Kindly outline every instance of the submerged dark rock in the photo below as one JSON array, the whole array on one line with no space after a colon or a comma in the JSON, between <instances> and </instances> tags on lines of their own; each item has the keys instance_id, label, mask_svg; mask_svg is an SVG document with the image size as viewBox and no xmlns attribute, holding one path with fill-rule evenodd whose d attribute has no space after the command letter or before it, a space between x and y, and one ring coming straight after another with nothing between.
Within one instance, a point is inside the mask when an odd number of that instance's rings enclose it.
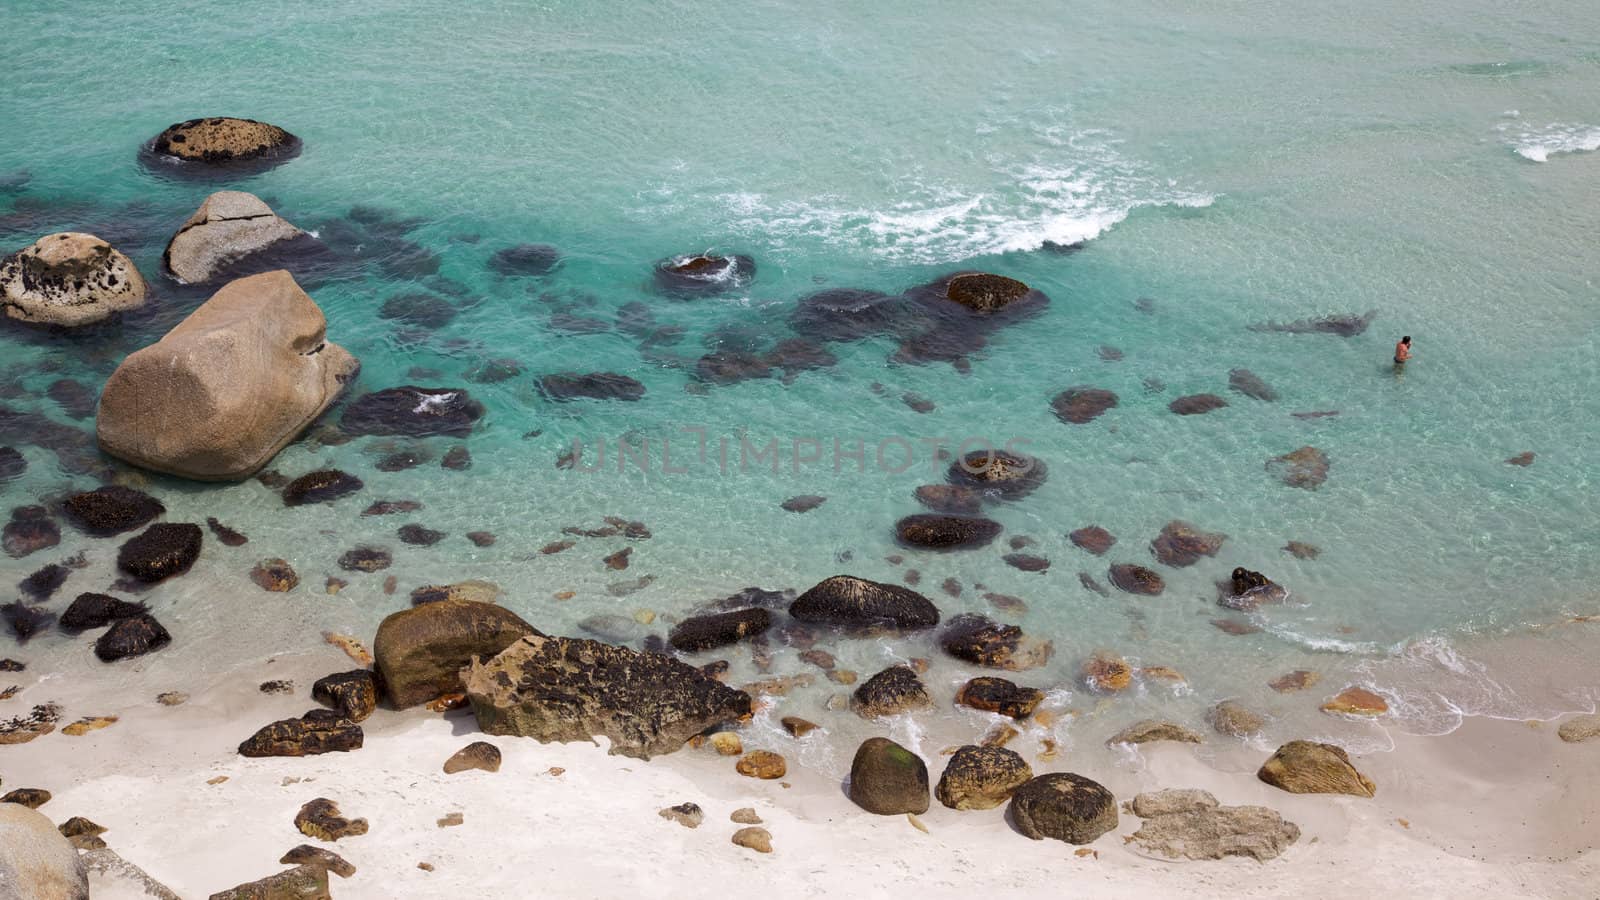
<instances>
[{"instance_id":1,"label":"submerged dark rock","mask_svg":"<svg viewBox=\"0 0 1600 900\"><path fill-rule=\"evenodd\" d=\"M906 516L898 521L895 527L897 539L903 544L914 547L941 550L974 549L989 545L1003 530L1001 524L991 519L973 516L957 516L929 513Z\"/></svg>"},{"instance_id":2,"label":"submerged dark rock","mask_svg":"<svg viewBox=\"0 0 1600 900\"><path fill-rule=\"evenodd\" d=\"M0 616L7 624L19 643L25 644L32 636L45 630L55 621L55 615L37 607L31 606L19 600L0 606Z\"/></svg>"},{"instance_id":3,"label":"submerged dark rock","mask_svg":"<svg viewBox=\"0 0 1600 900\"><path fill-rule=\"evenodd\" d=\"M438 435L465 437L470 433L475 422L485 414L485 408L471 397L464 389L415 387L407 385L369 393L352 401L342 415L340 428L350 435L381 435L422 437Z\"/></svg>"},{"instance_id":4,"label":"submerged dark rock","mask_svg":"<svg viewBox=\"0 0 1600 900\"><path fill-rule=\"evenodd\" d=\"M754 279L756 268L753 259L745 255L724 256L708 253L670 257L659 261L654 266L654 278L657 289L668 295L686 297L711 295L743 287Z\"/></svg>"},{"instance_id":5,"label":"submerged dark rock","mask_svg":"<svg viewBox=\"0 0 1600 900\"><path fill-rule=\"evenodd\" d=\"M1205 414L1228 406L1226 400L1214 394L1203 393L1181 397L1171 402L1168 407L1171 412L1184 416Z\"/></svg>"},{"instance_id":6,"label":"submerged dark rock","mask_svg":"<svg viewBox=\"0 0 1600 900\"><path fill-rule=\"evenodd\" d=\"M1154 571L1138 565L1124 563L1111 566L1108 577L1112 584L1126 592L1140 595L1153 596L1160 595L1164 590L1164 580Z\"/></svg>"},{"instance_id":7,"label":"submerged dark rock","mask_svg":"<svg viewBox=\"0 0 1600 900\"><path fill-rule=\"evenodd\" d=\"M1338 314L1315 318L1303 319L1288 323L1268 322L1249 326L1249 330L1259 332L1277 332L1299 334L1326 334L1349 338L1364 333L1377 315L1377 310L1372 310L1364 314Z\"/></svg>"},{"instance_id":8,"label":"submerged dark rock","mask_svg":"<svg viewBox=\"0 0 1600 900\"><path fill-rule=\"evenodd\" d=\"M1007 450L975 450L956 460L947 471L947 480L952 484L973 487L986 492L993 492L1003 499L1013 500L1028 496L1046 480L1048 470L1041 459Z\"/></svg>"},{"instance_id":9,"label":"submerged dark rock","mask_svg":"<svg viewBox=\"0 0 1600 900\"><path fill-rule=\"evenodd\" d=\"M548 244L530 243L502 249L495 252L489 262L489 268L499 274L506 276L542 276L550 273L561 263L562 255L558 248Z\"/></svg>"},{"instance_id":10,"label":"submerged dark rock","mask_svg":"<svg viewBox=\"0 0 1600 900\"><path fill-rule=\"evenodd\" d=\"M473 662L462 678L480 728L486 733L531 736L543 742L589 740L601 734L610 739L612 753L643 758L680 749L689 738L720 724L750 715L753 701L748 693L725 686L696 668L660 653L646 653L586 639L531 637L519 639L492 660Z\"/></svg>"},{"instance_id":11,"label":"submerged dark rock","mask_svg":"<svg viewBox=\"0 0 1600 900\"><path fill-rule=\"evenodd\" d=\"M972 515L980 512L983 496L982 491L974 487L958 485L933 485L920 485L914 492L915 499L924 506L937 512L961 515Z\"/></svg>"},{"instance_id":12,"label":"submerged dark rock","mask_svg":"<svg viewBox=\"0 0 1600 900\"><path fill-rule=\"evenodd\" d=\"M115 621L109 630L97 639L94 649L96 657L105 662L137 657L166 646L171 640L170 633L152 616L146 613Z\"/></svg>"},{"instance_id":13,"label":"submerged dark rock","mask_svg":"<svg viewBox=\"0 0 1600 900\"><path fill-rule=\"evenodd\" d=\"M908 306L903 298L894 297L873 291L850 289L830 289L808 295L800 300L790 318L790 324L795 332L820 340L848 342L876 336L899 333L908 320Z\"/></svg>"},{"instance_id":14,"label":"submerged dark rock","mask_svg":"<svg viewBox=\"0 0 1600 900\"><path fill-rule=\"evenodd\" d=\"M447 536L444 532L426 528L417 524L409 524L398 528L397 535L403 543L416 546L431 546L442 540Z\"/></svg>"},{"instance_id":15,"label":"submerged dark rock","mask_svg":"<svg viewBox=\"0 0 1600 900\"><path fill-rule=\"evenodd\" d=\"M1108 530L1096 525L1091 525L1071 531L1068 536L1070 541L1076 546L1097 556L1104 555L1110 548L1116 544L1117 539Z\"/></svg>"},{"instance_id":16,"label":"submerged dark rock","mask_svg":"<svg viewBox=\"0 0 1600 900\"><path fill-rule=\"evenodd\" d=\"M674 649L684 652L697 652L729 645L765 632L771 627L771 616L766 609L753 608L708 615L696 616L684 620L672 629L668 637L668 642Z\"/></svg>"},{"instance_id":17,"label":"submerged dark rock","mask_svg":"<svg viewBox=\"0 0 1600 900\"><path fill-rule=\"evenodd\" d=\"M241 533L223 524L213 517L208 517L206 521L208 528L219 541L226 546L234 547L243 545L248 542L248 538Z\"/></svg>"},{"instance_id":18,"label":"submerged dark rock","mask_svg":"<svg viewBox=\"0 0 1600 900\"><path fill-rule=\"evenodd\" d=\"M4 484L22 475L27 470L27 461L20 451L11 446L0 446L0 484Z\"/></svg>"},{"instance_id":19,"label":"submerged dark rock","mask_svg":"<svg viewBox=\"0 0 1600 900\"><path fill-rule=\"evenodd\" d=\"M1054 397L1051 402L1052 409L1057 418L1065 424L1086 424L1110 409L1118 406L1119 400L1114 392L1103 389L1085 386L1079 386L1066 389Z\"/></svg>"},{"instance_id":20,"label":"submerged dark rock","mask_svg":"<svg viewBox=\"0 0 1600 900\"><path fill-rule=\"evenodd\" d=\"M398 321L408 325L431 329L443 328L454 320L459 311L454 304L442 297L427 292L411 292L395 295L385 301L378 313L380 318Z\"/></svg>"},{"instance_id":21,"label":"submerged dark rock","mask_svg":"<svg viewBox=\"0 0 1600 900\"><path fill-rule=\"evenodd\" d=\"M70 569L58 564L47 564L29 575L19 583L18 588L23 595L37 602L48 600L65 582L70 573Z\"/></svg>"},{"instance_id":22,"label":"submerged dark rock","mask_svg":"<svg viewBox=\"0 0 1600 900\"><path fill-rule=\"evenodd\" d=\"M390 552L381 548L362 546L347 551L340 556L336 564L344 571L375 572L387 569L392 563L392 556Z\"/></svg>"},{"instance_id":23,"label":"submerged dark rock","mask_svg":"<svg viewBox=\"0 0 1600 900\"><path fill-rule=\"evenodd\" d=\"M109 595L85 592L79 595L68 607L60 618L60 627L70 631L78 631L101 627L116 621L145 614L149 611L144 604L125 601Z\"/></svg>"},{"instance_id":24,"label":"submerged dark rock","mask_svg":"<svg viewBox=\"0 0 1600 900\"><path fill-rule=\"evenodd\" d=\"M97 489L72 495L64 503L64 512L69 521L85 533L100 537L111 536L141 527L165 512L165 507L153 497L138 490L118 485L109 485Z\"/></svg>"},{"instance_id":25,"label":"submerged dark rock","mask_svg":"<svg viewBox=\"0 0 1600 900\"><path fill-rule=\"evenodd\" d=\"M198 525L187 523L157 523L123 544L119 551L117 563L120 570L141 582L152 584L188 571L201 552L202 532Z\"/></svg>"},{"instance_id":26,"label":"submerged dark rock","mask_svg":"<svg viewBox=\"0 0 1600 900\"><path fill-rule=\"evenodd\" d=\"M364 487L364 483L357 477L338 470L319 470L296 478L283 488L282 494L284 505L291 507L333 501L357 492Z\"/></svg>"},{"instance_id":27,"label":"submerged dark rock","mask_svg":"<svg viewBox=\"0 0 1600 900\"><path fill-rule=\"evenodd\" d=\"M1276 476L1286 485L1309 490L1315 490L1326 481L1330 463L1326 454L1321 450L1312 446L1306 446L1270 460L1266 464L1267 470Z\"/></svg>"},{"instance_id":28,"label":"submerged dark rock","mask_svg":"<svg viewBox=\"0 0 1600 900\"><path fill-rule=\"evenodd\" d=\"M1263 380L1248 369L1238 368L1229 371L1229 385L1232 390L1250 397L1267 402L1272 402L1278 399L1279 394Z\"/></svg>"},{"instance_id":29,"label":"submerged dark rock","mask_svg":"<svg viewBox=\"0 0 1600 900\"><path fill-rule=\"evenodd\" d=\"M1006 716L1013 719L1027 719L1045 698L1044 692L1036 688L1020 686L1004 678L985 676L971 679L958 691L955 702L961 705Z\"/></svg>"},{"instance_id":30,"label":"submerged dark rock","mask_svg":"<svg viewBox=\"0 0 1600 900\"><path fill-rule=\"evenodd\" d=\"M1163 564L1175 567L1186 567L1199 561L1201 557L1215 557L1227 538L1226 534L1201 531L1189 523L1179 520L1173 520L1166 524L1151 545L1152 554Z\"/></svg>"},{"instance_id":31,"label":"submerged dark rock","mask_svg":"<svg viewBox=\"0 0 1600 900\"><path fill-rule=\"evenodd\" d=\"M789 498L780 504L782 509L789 512L802 513L812 511L827 501L825 497L814 495L803 495Z\"/></svg>"},{"instance_id":32,"label":"submerged dark rock","mask_svg":"<svg viewBox=\"0 0 1600 900\"><path fill-rule=\"evenodd\" d=\"M61 534L60 529L50 517L47 510L41 506L24 506L13 509L11 518L0 532L0 546L6 554L14 558L23 558L35 552L59 545Z\"/></svg>"},{"instance_id":33,"label":"submerged dark rock","mask_svg":"<svg viewBox=\"0 0 1600 900\"><path fill-rule=\"evenodd\" d=\"M580 373L571 372L544 376L539 383L540 391L548 398L555 401L565 401L583 398L609 400L638 401L645 395L645 386L636 379L621 374L606 372Z\"/></svg>"},{"instance_id":34,"label":"submerged dark rock","mask_svg":"<svg viewBox=\"0 0 1600 900\"><path fill-rule=\"evenodd\" d=\"M701 357L696 365L695 372L697 378L702 381L722 385L736 384L742 381L771 378L773 365L766 358L753 352L733 350L719 350Z\"/></svg>"},{"instance_id":35,"label":"submerged dark rock","mask_svg":"<svg viewBox=\"0 0 1600 900\"><path fill-rule=\"evenodd\" d=\"M938 609L928 598L910 588L843 575L827 578L799 596L789 607L789 614L798 621L857 629L881 629L915 630L937 626L940 617Z\"/></svg>"},{"instance_id":36,"label":"submerged dark rock","mask_svg":"<svg viewBox=\"0 0 1600 900\"><path fill-rule=\"evenodd\" d=\"M98 396L95 390L77 381L69 379L58 379L50 384L46 391L47 396L54 401L72 418L81 420L91 417L95 414Z\"/></svg>"},{"instance_id":37,"label":"submerged dark rock","mask_svg":"<svg viewBox=\"0 0 1600 900\"><path fill-rule=\"evenodd\" d=\"M995 622L982 615L964 614L953 618L939 641L943 650L955 658L981 666L1015 671L1036 668L1045 664L1053 654L1053 643L1027 637L1019 627Z\"/></svg>"}]
</instances>

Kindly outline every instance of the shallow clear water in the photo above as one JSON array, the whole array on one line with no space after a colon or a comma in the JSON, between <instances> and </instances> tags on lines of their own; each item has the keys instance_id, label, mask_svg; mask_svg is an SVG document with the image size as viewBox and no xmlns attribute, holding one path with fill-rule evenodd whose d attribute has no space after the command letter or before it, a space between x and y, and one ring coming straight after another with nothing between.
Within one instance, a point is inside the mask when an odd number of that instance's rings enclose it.
<instances>
[{"instance_id":1,"label":"shallow clear water","mask_svg":"<svg viewBox=\"0 0 1600 900\"><path fill-rule=\"evenodd\" d=\"M591 5L364 3L278 4L241 13L198 2L12 8L0 164L0 222L7 247L64 227L90 227L126 249L155 283L163 244L210 189L257 192L290 221L373 254L369 264L308 286L329 317L329 334L364 363L356 393L410 382L466 387L491 410L470 439L471 471L374 469L400 442L296 443L272 465L290 476L329 464L361 475L367 491L334 505L287 510L267 487L153 484L176 522L214 515L252 537L236 551L211 542L195 572L148 595L178 640L156 669L224 671L242 655L302 650L327 626L365 634L417 584L484 577L537 626L560 633L590 615L651 609L669 618L748 585L803 589L836 571L895 581L914 568L945 614L985 609L1057 644L1054 663L1022 680L1072 690L1078 662L1101 646L1184 672L1186 688L1149 687L1127 710L1193 720L1214 699L1237 694L1284 716L1283 730L1348 727L1315 714L1315 702L1353 677L1405 699L1420 651L1596 611L1596 288L1600 215L1600 28L1582 4L1364 4L1310 11L1301 4L1121 4L1115 11L1033 4L931 8L915 17L857 4L676 4L644 10ZM827 286L899 291L962 267L1019 277L1052 298L1045 314L997 333L964 375L948 364L895 365L887 340L834 345L836 367L691 392L693 361L711 349L780 340L797 298ZM892 522L917 509L910 491L941 478L924 438L1022 440L1050 466L1049 482L1027 499L990 508L1007 533L987 550L933 555L895 547ZM172 121L219 113L280 123L306 141L297 160L225 185L176 180L138 164L138 146ZM42 392L63 373L97 387L123 355L152 340L206 296L161 283L152 316L71 342L0 331L8 375L24 394L5 403L70 421ZM1230 535L1218 559L1170 571L1162 598L1101 597L1079 586L1080 569L1103 581L1107 561L1148 561L1147 542L1174 517ZM688 302L663 298L649 284L655 259L708 248L754 256L759 274L746 291ZM1237 564L1266 572L1304 601L1260 613L1261 635L1220 633L1212 583ZM1593 705L1593 686L1502 692L1490 674L1449 688L1469 710L1519 717ZM538 374L574 370L622 371L648 386L640 403L548 403L533 388ZM621 573L599 563L622 539L589 539L559 556L536 553L567 525L597 527L605 514L645 521L653 532ZM320 594L339 552L362 542L393 547L402 591L385 596L381 576L358 576L335 598ZM377 314L386 298L421 288L449 296L462 312L439 330L408 334ZM108 585L114 545L70 536L58 550L0 564L11 580L86 545L91 562L54 601ZM1265 460L1309 443L1326 450L1333 469L1318 491L1290 490L1265 473ZM47 447L23 447L31 470L2 490L8 506L94 480L58 471ZM560 246L564 265L544 278L501 277L486 265L495 250L531 240ZM1058 423L1048 400L1077 383L1114 389L1122 405L1088 426ZM1374 310L1377 320L1358 338L1255 332L1249 324ZM676 466L695 435L732 441L735 472L691 460L688 473L662 473L661 439L671 439ZM644 302L682 341L647 352L614 319L626 303ZM244 576L256 559L288 557L304 580L294 595L262 595ZM87 643L51 634L16 652L40 667L85 668ZM889 658L930 654L924 638L901 644L841 643L835 651L866 675ZM1264 681L1300 666L1329 673L1303 700L1270 694ZM1026 575L1000 561L1008 536L1029 535L1052 568ZM1105 561L1071 547L1065 532L1093 521L1120 537ZM1198 418L1167 413L1172 398L1203 390L1227 395L1230 407ZM1230 368L1256 371L1282 395L1268 404L1226 391ZM736 466L740 435L789 450L780 468ZM606 439L603 473L557 469L560 454ZM345 218L359 204L412 220L378 237ZM392 529L411 520L452 534L432 549L401 546ZM498 384L467 384L467 371L495 359L515 359L523 374ZM908 471L884 471L872 449L900 437L915 449ZM650 441L651 472L616 466L615 440ZM1396 703L1408 728L1449 727L1437 705ZM1417 356L1402 380L1390 373L1390 347L1402 332L1416 336ZM867 444L867 471L834 469L833 440ZM376 498L423 501L411 518L358 516ZM1027 600L1027 613L994 613L973 583ZM793 466L795 439L821 441L821 461ZM1299 561L1279 549L1292 538L1321 546L1320 559ZM778 508L799 493L830 498L802 516ZM1079 254L1041 253L1042 242L1092 239ZM618 598L606 586L647 575L651 584ZM477 549L462 534L492 530L496 545ZM906 391L935 401L929 414L907 408ZM1525 449L1538 453L1529 469L1502 462ZM803 668L782 648L774 672Z\"/></svg>"}]
</instances>

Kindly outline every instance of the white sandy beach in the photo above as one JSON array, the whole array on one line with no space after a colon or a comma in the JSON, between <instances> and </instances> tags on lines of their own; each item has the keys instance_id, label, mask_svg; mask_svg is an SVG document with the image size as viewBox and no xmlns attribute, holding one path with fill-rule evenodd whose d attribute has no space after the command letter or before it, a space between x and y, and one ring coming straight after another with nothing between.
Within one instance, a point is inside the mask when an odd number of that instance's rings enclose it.
<instances>
[{"instance_id":1,"label":"white sandy beach","mask_svg":"<svg viewBox=\"0 0 1600 900\"><path fill-rule=\"evenodd\" d=\"M1302 828L1301 840L1275 861L1164 862L1139 857L1123 840L1140 825L1130 812L1082 858L1066 843L1027 840L1007 825L1002 809L958 813L935 803L916 830L905 818L872 816L853 806L836 783L794 765L784 783L746 778L708 748L687 750L648 762L608 755L598 746L491 737L505 756L500 772L441 773L442 761L479 735L471 712L378 711L366 723L363 749L306 758L244 759L234 749L258 724L305 710L304 696L267 697L255 692L247 673L198 691L182 706L167 708L150 699L96 712L121 715L119 723L77 738L55 732L27 744L0 748L5 787L44 787L55 795L41 810L55 822L82 815L106 827L108 846L187 899L279 872L278 856L306 840L292 825L296 810L315 797L332 798L347 817L368 819L370 832L328 844L359 871L331 885L336 897L697 896L731 889L777 896L1041 896L1349 897L1392 891L1408 896L1511 897L1592 896L1600 873L1600 743L1562 743L1553 724L1473 719L1446 737L1397 736L1394 751L1356 757L1356 765L1378 784L1377 798L1288 794L1257 781L1253 770L1271 752L1255 746L1220 747L1214 738L1208 763L1190 745L1148 744L1134 764L1105 771L1074 767L1071 751L1035 771L1076 771L1103 782L1123 801L1146 789L1204 787L1225 804L1264 804ZM733 810L754 807L773 836L774 853L765 856L731 844ZM258 673L297 677L327 667L336 650L280 662ZM658 810L687 800L704 807L706 822L693 831L659 817ZM137 896L124 886L96 880L94 897ZM794 756L793 739L760 739L768 748ZM438 818L462 812L464 825L439 828ZM927 753L935 781L945 758ZM72 704L64 721L86 712Z\"/></svg>"}]
</instances>

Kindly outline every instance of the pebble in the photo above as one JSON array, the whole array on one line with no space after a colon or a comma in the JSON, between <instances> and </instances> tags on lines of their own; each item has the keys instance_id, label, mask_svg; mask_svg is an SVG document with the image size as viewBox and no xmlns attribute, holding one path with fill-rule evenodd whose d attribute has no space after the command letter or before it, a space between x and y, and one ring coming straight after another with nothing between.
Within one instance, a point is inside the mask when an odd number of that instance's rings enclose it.
<instances>
[{"instance_id":1,"label":"pebble","mask_svg":"<svg viewBox=\"0 0 1600 900\"><path fill-rule=\"evenodd\" d=\"M746 807L735 810L730 816L731 821L738 824L749 825L758 825L763 823L763 821L753 808Z\"/></svg>"},{"instance_id":2,"label":"pebble","mask_svg":"<svg viewBox=\"0 0 1600 900\"><path fill-rule=\"evenodd\" d=\"M732 842L736 845L762 853L772 853L771 835L767 830L757 827L747 827L737 830L732 837Z\"/></svg>"}]
</instances>

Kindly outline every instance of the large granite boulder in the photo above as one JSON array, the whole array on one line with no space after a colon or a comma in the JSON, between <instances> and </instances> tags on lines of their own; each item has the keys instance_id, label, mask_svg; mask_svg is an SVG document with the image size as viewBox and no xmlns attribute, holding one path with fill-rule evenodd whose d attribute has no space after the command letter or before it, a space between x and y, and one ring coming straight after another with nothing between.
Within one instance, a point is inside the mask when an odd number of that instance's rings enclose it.
<instances>
[{"instance_id":1,"label":"large granite boulder","mask_svg":"<svg viewBox=\"0 0 1600 900\"><path fill-rule=\"evenodd\" d=\"M239 754L246 757L297 757L334 752L344 752L361 748L364 742L364 734L361 727L334 710L317 709L309 711L302 717L277 721L265 726L238 746Z\"/></svg>"},{"instance_id":2,"label":"large granite boulder","mask_svg":"<svg viewBox=\"0 0 1600 900\"><path fill-rule=\"evenodd\" d=\"M929 805L929 777L926 763L914 753L894 741L881 737L871 737L860 745L853 759L848 790L850 799L866 811L881 815L918 814L927 812Z\"/></svg>"},{"instance_id":3,"label":"large granite boulder","mask_svg":"<svg viewBox=\"0 0 1600 900\"><path fill-rule=\"evenodd\" d=\"M102 395L96 428L100 446L107 453L143 467L195 480L240 480L254 474L330 406L359 368L356 360L342 348L326 340L324 314L286 271L279 270L232 281L159 341L130 355L109 378Z\"/></svg>"},{"instance_id":4,"label":"large granite boulder","mask_svg":"<svg viewBox=\"0 0 1600 900\"><path fill-rule=\"evenodd\" d=\"M1375 784L1354 767L1345 751L1336 745L1300 740L1295 740L1281 746L1257 773L1261 781L1292 793L1338 793L1367 797L1375 796Z\"/></svg>"},{"instance_id":5,"label":"large granite boulder","mask_svg":"<svg viewBox=\"0 0 1600 900\"><path fill-rule=\"evenodd\" d=\"M117 564L119 570L146 584L153 584L188 571L201 552L203 537L200 526L190 523L156 523L123 544L118 553Z\"/></svg>"},{"instance_id":6,"label":"large granite boulder","mask_svg":"<svg viewBox=\"0 0 1600 900\"><path fill-rule=\"evenodd\" d=\"M355 399L347 407L342 415L340 426L345 433L355 436L374 435L420 437L440 435L466 437L471 431L475 422L484 415L486 409L463 389L417 387L408 385L373 392Z\"/></svg>"},{"instance_id":7,"label":"large granite boulder","mask_svg":"<svg viewBox=\"0 0 1600 900\"><path fill-rule=\"evenodd\" d=\"M953 462L947 472L947 480L952 484L973 487L1009 500L1019 499L1026 496L1043 484L1047 476L1047 467L1041 459L1003 449L971 451Z\"/></svg>"},{"instance_id":8,"label":"large granite boulder","mask_svg":"<svg viewBox=\"0 0 1600 900\"><path fill-rule=\"evenodd\" d=\"M975 516L960 516L932 513L920 513L907 516L897 521L895 526L897 541L906 546L922 549L945 550L974 549L986 546L1004 530L1000 523L987 518Z\"/></svg>"},{"instance_id":9,"label":"large granite boulder","mask_svg":"<svg viewBox=\"0 0 1600 900\"><path fill-rule=\"evenodd\" d=\"M189 120L171 125L151 140L147 148L155 154L187 163L202 163L214 166L245 162L285 159L299 153L300 139L280 127L253 120L229 117L209 117Z\"/></svg>"},{"instance_id":10,"label":"large granite boulder","mask_svg":"<svg viewBox=\"0 0 1600 900\"><path fill-rule=\"evenodd\" d=\"M1263 862L1277 857L1300 837L1300 829L1273 810L1258 806L1224 807L1207 791L1189 789L1173 789L1140 794L1129 805L1130 811L1144 820L1140 829L1132 835L1131 841L1138 850L1155 858L1170 859L1213 860L1231 856L1247 857Z\"/></svg>"},{"instance_id":11,"label":"large granite boulder","mask_svg":"<svg viewBox=\"0 0 1600 900\"><path fill-rule=\"evenodd\" d=\"M969 613L960 615L951 620L940 640L941 647L953 657L980 666L1016 671L1040 667L1047 663L1053 652L1053 642L1027 637L1019 627L995 622L982 615Z\"/></svg>"},{"instance_id":12,"label":"large granite boulder","mask_svg":"<svg viewBox=\"0 0 1600 900\"><path fill-rule=\"evenodd\" d=\"M1013 823L1022 834L1036 841L1048 837L1074 844L1088 844L1117 827L1118 819L1115 798L1109 790L1090 779L1071 773L1057 773L1038 776L1019 787L1012 795L1008 811Z\"/></svg>"},{"instance_id":13,"label":"large granite boulder","mask_svg":"<svg viewBox=\"0 0 1600 900\"><path fill-rule=\"evenodd\" d=\"M165 506L153 497L135 489L119 485L108 485L92 490L71 495L63 502L63 510L68 520L85 533L99 537L111 536L141 527L165 512Z\"/></svg>"},{"instance_id":14,"label":"large granite boulder","mask_svg":"<svg viewBox=\"0 0 1600 900\"><path fill-rule=\"evenodd\" d=\"M0 898L7 900L88 900L89 892L86 872L73 845L46 816L18 803L0 803Z\"/></svg>"},{"instance_id":15,"label":"large granite boulder","mask_svg":"<svg viewBox=\"0 0 1600 900\"><path fill-rule=\"evenodd\" d=\"M1032 767L1018 754L1003 747L964 745L952 755L937 785L936 796L945 807L958 810L978 810L995 808L1008 800L1015 790L1033 778Z\"/></svg>"},{"instance_id":16,"label":"large granite boulder","mask_svg":"<svg viewBox=\"0 0 1600 900\"><path fill-rule=\"evenodd\" d=\"M932 706L932 700L925 685L915 671L907 665L896 665L879 672L857 687L851 698L851 707L862 717L870 719L889 716Z\"/></svg>"},{"instance_id":17,"label":"large granite boulder","mask_svg":"<svg viewBox=\"0 0 1600 900\"><path fill-rule=\"evenodd\" d=\"M374 660L391 704L401 709L425 703L443 694L462 691L460 672L474 657L485 659L493 658L521 637L540 634L512 612L498 605L460 600L445 600L413 607L389 615L380 623L373 645Z\"/></svg>"},{"instance_id":18,"label":"large granite boulder","mask_svg":"<svg viewBox=\"0 0 1600 900\"><path fill-rule=\"evenodd\" d=\"M474 661L462 678L480 728L487 734L531 736L543 742L581 741L602 735L610 739L611 753L646 759L681 748L688 739L719 724L748 717L752 710L751 695L719 683L701 670L663 654L647 653L587 639L532 636L520 639L488 662Z\"/></svg>"},{"instance_id":19,"label":"large granite boulder","mask_svg":"<svg viewBox=\"0 0 1600 900\"><path fill-rule=\"evenodd\" d=\"M862 630L914 630L932 627L938 624L940 616L937 608L928 598L909 588L845 575L837 575L826 579L800 595L789 607L789 615L799 621Z\"/></svg>"},{"instance_id":20,"label":"large granite boulder","mask_svg":"<svg viewBox=\"0 0 1600 900\"><path fill-rule=\"evenodd\" d=\"M771 626L771 615L766 609L753 608L692 617L681 622L670 631L667 642L675 649L684 652L698 652L728 645L764 632Z\"/></svg>"},{"instance_id":21,"label":"large granite boulder","mask_svg":"<svg viewBox=\"0 0 1600 900\"><path fill-rule=\"evenodd\" d=\"M219 191L208 196L168 243L163 258L163 266L179 280L193 285L211 281L232 264L281 242L301 236L304 232L275 214L269 206L255 195L239 191Z\"/></svg>"},{"instance_id":22,"label":"large granite boulder","mask_svg":"<svg viewBox=\"0 0 1600 900\"><path fill-rule=\"evenodd\" d=\"M1045 698L1044 692L1036 688L1020 686L1004 678L984 676L971 679L958 691L955 699L957 704L1018 719L1028 718Z\"/></svg>"},{"instance_id":23,"label":"large granite boulder","mask_svg":"<svg viewBox=\"0 0 1600 900\"><path fill-rule=\"evenodd\" d=\"M121 312L138 309L144 305L148 286L130 259L96 236L75 232L52 233L0 261L0 306L9 318L34 324L69 327L93 324Z\"/></svg>"},{"instance_id":24,"label":"large granite boulder","mask_svg":"<svg viewBox=\"0 0 1600 900\"><path fill-rule=\"evenodd\" d=\"M1174 520L1165 525L1151 545L1152 554L1163 564L1175 567L1185 567L1198 562L1201 557L1214 557L1226 539L1226 534L1201 531L1191 524L1180 520Z\"/></svg>"}]
</instances>

